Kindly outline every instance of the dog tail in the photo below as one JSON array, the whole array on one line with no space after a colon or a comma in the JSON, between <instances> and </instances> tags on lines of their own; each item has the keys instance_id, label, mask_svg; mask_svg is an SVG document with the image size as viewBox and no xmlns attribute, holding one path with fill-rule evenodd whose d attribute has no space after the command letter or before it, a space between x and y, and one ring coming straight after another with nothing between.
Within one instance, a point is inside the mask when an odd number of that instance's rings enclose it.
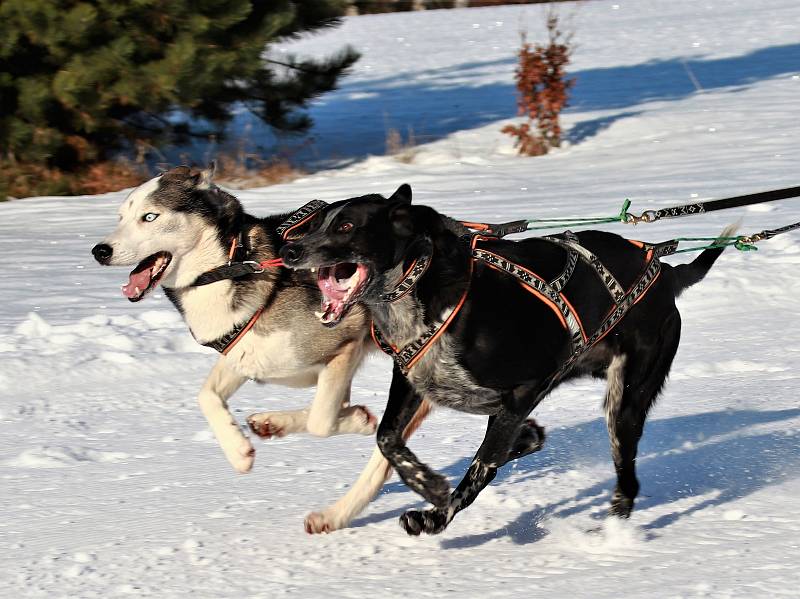
<instances>
[{"instance_id":1,"label":"dog tail","mask_svg":"<svg viewBox=\"0 0 800 599\"><path fill-rule=\"evenodd\" d=\"M675 286L675 296L677 297L686 289L702 280L711 268L717 259L723 252L725 247L704 250L696 259L689 263L674 266L673 271ZM734 235L739 226L739 222L728 226L724 229L716 241L721 242Z\"/></svg>"}]
</instances>

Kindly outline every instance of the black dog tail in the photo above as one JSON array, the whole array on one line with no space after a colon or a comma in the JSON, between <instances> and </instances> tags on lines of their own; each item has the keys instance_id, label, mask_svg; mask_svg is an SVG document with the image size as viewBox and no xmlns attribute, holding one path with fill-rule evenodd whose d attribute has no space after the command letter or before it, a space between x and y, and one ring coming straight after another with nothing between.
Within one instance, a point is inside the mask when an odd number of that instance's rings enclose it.
<instances>
[{"instance_id":1,"label":"black dog tail","mask_svg":"<svg viewBox=\"0 0 800 599\"><path fill-rule=\"evenodd\" d=\"M686 289L702 280L725 249L725 247L720 248L708 249L704 251L694 260L690 263L682 264L673 267L673 273L675 284L675 296L677 297ZM738 227L737 223L724 228L717 241L724 241L724 238L733 236Z\"/></svg>"}]
</instances>

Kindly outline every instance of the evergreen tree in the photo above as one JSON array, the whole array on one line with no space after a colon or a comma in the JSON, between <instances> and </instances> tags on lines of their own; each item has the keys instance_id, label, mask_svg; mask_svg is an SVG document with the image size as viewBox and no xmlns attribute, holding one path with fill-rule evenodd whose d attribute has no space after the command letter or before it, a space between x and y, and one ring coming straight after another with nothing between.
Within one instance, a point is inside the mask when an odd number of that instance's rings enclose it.
<instances>
[{"instance_id":1,"label":"evergreen tree","mask_svg":"<svg viewBox=\"0 0 800 599\"><path fill-rule=\"evenodd\" d=\"M264 60L267 44L336 24L346 8L346 0L0 0L0 157L70 169L108 157L109 153L142 141L155 145L219 131L230 118L232 105L241 102L268 124L282 131L300 131L311 125L307 116L297 112L313 97L334 88L338 77L359 58L349 46L326 59L298 61L290 57L281 62Z\"/></svg>"}]
</instances>

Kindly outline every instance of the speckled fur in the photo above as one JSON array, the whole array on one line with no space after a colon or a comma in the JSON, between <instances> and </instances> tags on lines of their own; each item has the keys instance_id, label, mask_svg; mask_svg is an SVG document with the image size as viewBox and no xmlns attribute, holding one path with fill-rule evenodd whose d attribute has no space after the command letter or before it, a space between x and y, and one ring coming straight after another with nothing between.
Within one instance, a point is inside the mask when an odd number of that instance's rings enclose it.
<instances>
[{"instance_id":1,"label":"speckled fur","mask_svg":"<svg viewBox=\"0 0 800 599\"><path fill-rule=\"evenodd\" d=\"M674 299L683 289L700 281L721 253L719 248L706 250L690 264L674 266L660 264L660 275L617 324L573 364L569 360L574 351L571 336L552 309L506 275L472 259L471 246L431 207L411 205L411 188L404 184L390 198L356 197L327 207L305 238L282 249L283 260L293 268L310 268L355 262L370 275L360 293L385 341L402 354L403 347L418 339L458 302L462 309L445 330L440 329L417 362L407 369L406 356L395 365L386 408L377 435L378 447L410 488L434 506L426 510L409 510L400 517L400 524L409 535L441 533L458 512L469 506L505 463L540 449L544 432L527 416L559 383L585 374L608 377L606 411L617 483L610 506L611 515L629 517L639 490L635 469L636 455L646 416L659 394L670 369L680 338L680 318ZM489 415L486 433L468 471L451 494L447 478L431 469L410 450L401 435L423 400L441 404L463 411ZM642 248L617 235L598 231L581 231L578 241L604 262L602 266L632 290L652 263ZM563 270L564 251L552 251L551 242L540 238L520 241L491 241L504 258L522 266L555 273ZM570 278L568 291L590 320L596 311L599 327L613 303L594 269L582 270ZM398 301L386 300L386 293L418 255L420 246L432 247L431 260L408 294Z\"/></svg>"}]
</instances>

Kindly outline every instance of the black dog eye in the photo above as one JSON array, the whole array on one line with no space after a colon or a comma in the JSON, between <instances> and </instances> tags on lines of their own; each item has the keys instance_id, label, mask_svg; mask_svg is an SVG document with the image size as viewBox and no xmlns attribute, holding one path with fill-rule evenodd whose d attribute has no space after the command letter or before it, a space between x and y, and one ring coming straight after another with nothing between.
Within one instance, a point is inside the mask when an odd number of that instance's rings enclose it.
<instances>
[{"instance_id":1,"label":"black dog eye","mask_svg":"<svg viewBox=\"0 0 800 599\"><path fill-rule=\"evenodd\" d=\"M353 223L349 222L345 222L343 223L337 227L337 232L342 233L346 233L352 230L354 226Z\"/></svg>"},{"instance_id":2,"label":"black dog eye","mask_svg":"<svg viewBox=\"0 0 800 599\"><path fill-rule=\"evenodd\" d=\"M159 214L153 213L147 213L143 215L142 220L142 221L147 222L152 222L158 218Z\"/></svg>"}]
</instances>

